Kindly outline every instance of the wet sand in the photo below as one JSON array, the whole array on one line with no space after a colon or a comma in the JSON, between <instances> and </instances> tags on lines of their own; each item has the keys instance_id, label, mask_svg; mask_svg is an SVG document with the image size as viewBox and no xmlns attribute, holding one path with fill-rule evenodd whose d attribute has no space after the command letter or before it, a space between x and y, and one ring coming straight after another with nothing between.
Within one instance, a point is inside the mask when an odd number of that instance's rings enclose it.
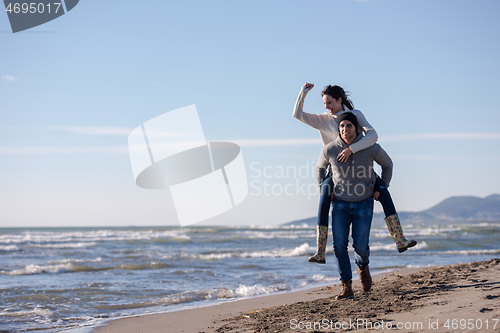
<instances>
[{"instance_id":1,"label":"wet sand","mask_svg":"<svg viewBox=\"0 0 500 333\"><path fill-rule=\"evenodd\" d=\"M241 300L208 307L170 313L149 315L114 320L96 330L97 333L180 332L215 332L219 333L268 332L335 332L339 331L372 332L500 332L500 259L493 259L488 261L412 270L407 269L374 277L374 285L369 293L362 293L358 280L352 281L356 297L352 300L335 300L335 296L341 291L338 285Z\"/></svg>"}]
</instances>

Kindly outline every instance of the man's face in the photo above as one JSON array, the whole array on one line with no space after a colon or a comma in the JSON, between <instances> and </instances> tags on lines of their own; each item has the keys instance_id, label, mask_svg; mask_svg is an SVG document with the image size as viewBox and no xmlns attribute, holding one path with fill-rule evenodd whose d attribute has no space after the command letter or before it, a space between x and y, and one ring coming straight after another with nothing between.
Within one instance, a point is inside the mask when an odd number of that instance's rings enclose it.
<instances>
[{"instance_id":1,"label":"man's face","mask_svg":"<svg viewBox=\"0 0 500 333\"><path fill-rule=\"evenodd\" d=\"M340 123L339 128L339 132L341 137L345 142L350 144L356 137L357 135L354 125L349 121L348 120L344 120Z\"/></svg>"}]
</instances>

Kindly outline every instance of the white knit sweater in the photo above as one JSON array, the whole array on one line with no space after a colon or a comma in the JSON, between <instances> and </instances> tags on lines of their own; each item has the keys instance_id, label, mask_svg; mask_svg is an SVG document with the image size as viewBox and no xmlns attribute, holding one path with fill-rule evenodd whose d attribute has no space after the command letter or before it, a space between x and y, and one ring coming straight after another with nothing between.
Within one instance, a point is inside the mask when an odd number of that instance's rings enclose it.
<instances>
[{"instance_id":1,"label":"white knit sweater","mask_svg":"<svg viewBox=\"0 0 500 333\"><path fill-rule=\"evenodd\" d=\"M360 140L350 145L350 148L354 154L375 144L378 138L377 134L373 127L368 122L361 111L355 109L353 110L341 111L333 115L326 112L323 114L312 114L303 112L304 101L308 91L302 88L297 99L293 113L293 117L318 130L319 130L323 144L326 145L336 140L339 136L337 118L345 112L352 112L357 118L359 125L359 129L364 133L364 137Z\"/></svg>"}]
</instances>

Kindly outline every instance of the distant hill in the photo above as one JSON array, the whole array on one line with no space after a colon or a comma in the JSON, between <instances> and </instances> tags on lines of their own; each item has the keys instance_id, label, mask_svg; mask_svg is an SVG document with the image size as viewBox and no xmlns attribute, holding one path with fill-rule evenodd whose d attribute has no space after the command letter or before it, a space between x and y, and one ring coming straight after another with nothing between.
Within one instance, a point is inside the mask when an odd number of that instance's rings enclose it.
<instances>
[{"instance_id":1,"label":"distant hill","mask_svg":"<svg viewBox=\"0 0 500 333\"><path fill-rule=\"evenodd\" d=\"M422 213L430 215L437 219L446 220L496 220L500 219L500 194L494 194L483 198L470 196L454 197L449 198L443 201L431 208L420 212Z\"/></svg>"},{"instance_id":2,"label":"distant hill","mask_svg":"<svg viewBox=\"0 0 500 333\"><path fill-rule=\"evenodd\" d=\"M429 221L451 221L455 222L464 221L500 221L500 194L493 194L483 198L468 196L461 196L451 197L426 210L418 212L398 212L402 221L420 222ZM304 224L311 225L316 225L317 217L311 218L284 223L283 225L300 225ZM374 213L373 224L384 223L384 213Z\"/></svg>"}]
</instances>

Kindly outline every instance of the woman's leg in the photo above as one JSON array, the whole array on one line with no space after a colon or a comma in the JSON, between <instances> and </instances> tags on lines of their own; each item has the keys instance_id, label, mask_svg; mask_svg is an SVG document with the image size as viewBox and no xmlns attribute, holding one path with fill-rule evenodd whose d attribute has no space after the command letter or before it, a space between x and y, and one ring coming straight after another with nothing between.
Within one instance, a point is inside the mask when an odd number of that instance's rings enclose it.
<instances>
[{"instance_id":1,"label":"woman's leg","mask_svg":"<svg viewBox=\"0 0 500 333\"><path fill-rule=\"evenodd\" d=\"M331 196L333 188L333 181L329 175L323 182L321 188L320 201L318 211L318 217L317 226L324 226L328 227L329 223L329 213L331 205Z\"/></svg>"},{"instance_id":2,"label":"woman's leg","mask_svg":"<svg viewBox=\"0 0 500 333\"><path fill-rule=\"evenodd\" d=\"M325 251L327 242L328 234L329 215L329 211L331 204L331 195L333 187L333 182L331 177L327 177L324 181L321 187L320 202L318 211L317 234L317 252L312 256L308 258L308 261L322 264L326 264L325 255Z\"/></svg>"},{"instance_id":3,"label":"woman's leg","mask_svg":"<svg viewBox=\"0 0 500 333\"><path fill-rule=\"evenodd\" d=\"M380 193L378 200L382 205L384 211L386 223L391 236L396 244L399 253L403 252L407 250L407 248L415 246L418 243L414 240L408 241L404 236L402 228L391 196L384 181L377 175L374 190Z\"/></svg>"}]
</instances>

